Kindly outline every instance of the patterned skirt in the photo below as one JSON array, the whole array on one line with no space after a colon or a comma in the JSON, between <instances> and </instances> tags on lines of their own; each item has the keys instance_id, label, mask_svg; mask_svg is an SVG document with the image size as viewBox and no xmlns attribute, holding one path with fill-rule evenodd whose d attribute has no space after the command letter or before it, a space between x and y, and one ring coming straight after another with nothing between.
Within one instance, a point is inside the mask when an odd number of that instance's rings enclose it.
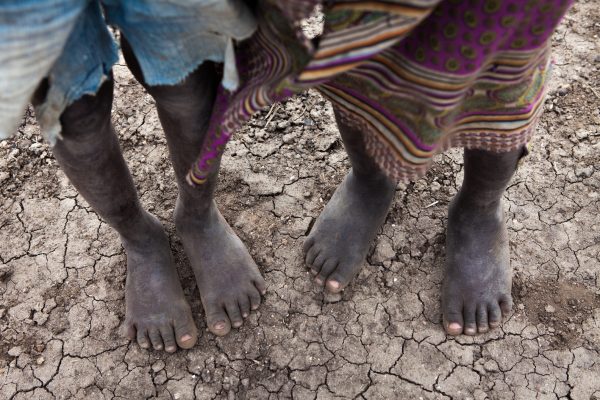
<instances>
[{"instance_id":1,"label":"patterned skirt","mask_svg":"<svg viewBox=\"0 0 600 400\"><path fill-rule=\"evenodd\" d=\"M333 103L339 114L347 122L361 128L366 149L386 174L393 180L414 179L424 174L435 155L452 146L500 152L516 150L528 142L541 112L551 65L549 46L550 36L573 0L388 0L384 1L332 0L261 0L257 6L258 29L250 39L236 45L235 54L240 85L232 92L220 88L206 141L188 176L189 184L202 184L233 133L257 111L310 88L316 88ZM307 40L300 28L301 21L313 13L316 6L320 6L325 16L324 33L315 40Z\"/></svg>"}]
</instances>

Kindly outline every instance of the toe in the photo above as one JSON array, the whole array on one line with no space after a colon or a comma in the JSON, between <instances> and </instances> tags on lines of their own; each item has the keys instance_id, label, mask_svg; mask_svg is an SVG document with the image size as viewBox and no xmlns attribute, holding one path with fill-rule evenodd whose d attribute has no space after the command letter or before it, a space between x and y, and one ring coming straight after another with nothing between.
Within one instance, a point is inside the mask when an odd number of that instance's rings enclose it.
<instances>
[{"instance_id":1,"label":"toe","mask_svg":"<svg viewBox=\"0 0 600 400\"><path fill-rule=\"evenodd\" d=\"M165 325L160 328L160 332L164 344L164 348L166 352L172 353L177 350L177 346L174 333L173 332L173 327L170 325Z\"/></svg>"},{"instance_id":2,"label":"toe","mask_svg":"<svg viewBox=\"0 0 600 400\"><path fill-rule=\"evenodd\" d=\"M451 335L460 335L463 331L464 322L463 319L462 306L457 303L449 303L444 309L444 326L447 333Z\"/></svg>"},{"instance_id":3,"label":"toe","mask_svg":"<svg viewBox=\"0 0 600 400\"><path fill-rule=\"evenodd\" d=\"M225 307L228 315L231 322L231 324L234 328L238 328L242 326L243 322L242 316L238 305L237 301L232 301L234 302L227 303Z\"/></svg>"},{"instance_id":4,"label":"toe","mask_svg":"<svg viewBox=\"0 0 600 400\"><path fill-rule=\"evenodd\" d=\"M250 310L250 299L246 296L242 295L238 301L238 305L240 309L241 315L242 313L242 318L246 318L249 316Z\"/></svg>"},{"instance_id":5,"label":"toe","mask_svg":"<svg viewBox=\"0 0 600 400\"><path fill-rule=\"evenodd\" d=\"M499 326L501 322L502 318L502 312L499 305L497 303L493 303L493 304L488 305L488 319L489 325L491 328L495 328Z\"/></svg>"},{"instance_id":6,"label":"toe","mask_svg":"<svg viewBox=\"0 0 600 400\"><path fill-rule=\"evenodd\" d=\"M127 323L126 326L126 337L131 341L136 339L136 330L133 324Z\"/></svg>"},{"instance_id":7,"label":"toe","mask_svg":"<svg viewBox=\"0 0 600 400\"><path fill-rule=\"evenodd\" d=\"M194 320L190 317L186 318L183 318L179 320L176 320L174 324L176 341L178 346L183 349L190 349L196 344L198 333L196 326L193 321Z\"/></svg>"},{"instance_id":8,"label":"toe","mask_svg":"<svg viewBox=\"0 0 600 400\"><path fill-rule=\"evenodd\" d=\"M474 305L469 305L464 308L463 313L464 328L463 333L471 336L477 334L476 315L476 309Z\"/></svg>"},{"instance_id":9,"label":"toe","mask_svg":"<svg viewBox=\"0 0 600 400\"><path fill-rule=\"evenodd\" d=\"M247 294L250 300L250 305L252 310L257 310L259 307L261 303L261 297L258 291L256 290L249 290L251 291Z\"/></svg>"},{"instance_id":10,"label":"toe","mask_svg":"<svg viewBox=\"0 0 600 400\"><path fill-rule=\"evenodd\" d=\"M160 333L159 333L158 329L154 328L150 328L148 331L148 335L153 348L156 350L162 350L163 348L163 344Z\"/></svg>"},{"instance_id":11,"label":"toe","mask_svg":"<svg viewBox=\"0 0 600 400\"><path fill-rule=\"evenodd\" d=\"M306 255L305 261L306 263L307 264L311 266L318 255L319 253L319 248L318 250L316 246L312 246L308 251Z\"/></svg>"},{"instance_id":12,"label":"toe","mask_svg":"<svg viewBox=\"0 0 600 400\"><path fill-rule=\"evenodd\" d=\"M303 245L303 249L304 253L308 253L308 252L312 246L313 247L314 242L314 238L311 236L306 239Z\"/></svg>"},{"instance_id":13,"label":"toe","mask_svg":"<svg viewBox=\"0 0 600 400\"><path fill-rule=\"evenodd\" d=\"M477 308L476 318L477 320L477 329L479 333L483 333L488 332L489 328L488 322L487 305L483 304L479 304Z\"/></svg>"},{"instance_id":14,"label":"toe","mask_svg":"<svg viewBox=\"0 0 600 400\"><path fill-rule=\"evenodd\" d=\"M265 295L266 293L266 283L262 277L261 275L260 277L256 279L253 281L254 285L261 295Z\"/></svg>"},{"instance_id":15,"label":"toe","mask_svg":"<svg viewBox=\"0 0 600 400\"><path fill-rule=\"evenodd\" d=\"M323 265L317 277L321 282L325 282L329 276L335 269L337 265L337 260L333 259L328 259Z\"/></svg>"},{"instance_id":16,"label":"toe","mask_svg":"<svg viewBox=\"0 0 600 400\"><path fill-rule=\"evenodd\" d=\"M338 264L336 269L330 274L327 280L326 285L327 289L332 293L338 293L342 291L349 283L352 278L355 275L351 273L350 276L346 276L346 274L343 274L339 271L347 271L352 270L347 268L342 268L342 265Z\"/></svg>"},{"instance_id":17,"label":"toe","mask_svg":"<svg viewBox=\"0 0 600 400\"><path fill-rule=\"evenodd\" d=\"M138 327L137 328L136 336L139 346L145 349L147 349L150 347L150 343L148 338L146 329L145 329Z\"/></svg>"},{"instance_id":18,"label":"toe","mask_svg":"<svg viewBox=\"0 0 600 400\"><path fill-rule=\"evenodd\" d=\"M215 304L210 307L206 310L207 320L207 325L209 330L213 333L218 336L223 336L230 332L231 326L230 321L226 313L224 308L220 305Z\"/></svg>"},{"instance_id":19,"label":"toe","mask_svg":"<svg viewBox=\"0 0 600 400\"><path fill-rule=\"evenodd\" d=\"M315 259L313 263L312 269L320 272L324 263L326 260L326 256L322 253L320 253Z\"/></svg>"},{"instance_id":20,"label":"toe","mask_svg":"<svg viewBox=\"0 0 600 400\"><path fill-rule=\"evenodd\" d=\"M500 297L499 301L499 305L501 309L503 317L504 316L505 317L511 312L512 308L512 298L509 296L504 295Z\"/></svg>"}]
</instances>

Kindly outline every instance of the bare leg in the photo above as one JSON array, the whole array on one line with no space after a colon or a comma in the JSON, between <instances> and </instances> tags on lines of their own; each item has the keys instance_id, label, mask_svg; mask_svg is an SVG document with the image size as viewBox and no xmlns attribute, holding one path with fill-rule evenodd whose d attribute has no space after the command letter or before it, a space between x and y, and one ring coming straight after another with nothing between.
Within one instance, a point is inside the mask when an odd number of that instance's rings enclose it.
<instances>
[{"instance_id":1,"label":"bare leg","mask_svg":"<svg viewBox=\"0 0 600 400\"><path fill-rule=\"evenodd\" d=\"M217 181L218 167L203 186L193 188L186 183L185 176L197 156L207 130L217 86L219 80L212 63L205 63L179 84L171 86L145 86L139 65L128 43L123 39L122 47L128 65L135 76L155 99L160 120L166 135L179 189L179 195L175 212L175 221L178 232L196 277L209 329L217 335L226 335L232 327L239 327L252 310L257 309L265 290L265 283L256 265L243 244L220 214L213 200L213 195Z\"/></svg>"},{"instance_id":2,"label":"bare leg","mask_svg":"<svg viewBox=\"0 0 600 400\"><path fill-rule=\"evenodd\" d=\"M454 336L463 333L470 335L487 331L499 325L503 315L509 312L512 307L511 288L511 277L508 236L501 201L502 196L516 168L517 162L524 151L520 150L506 153L494 153L478 150L465 150L464 157L465 177L461 188L449 207L446 247L446 267L443 287L442 302L445 330Z\"/></svg>"},{"instance_id":3,"label":"bare leg","mask_svg":"<svg viewBox=\"0 0 600 400\"><path fill-rule=\"evenodd\" d=\"M362 133L354 127L347 125L336 112L339 130L352 166L351 170L337 189L318 219L304 245L305 257L318 285L325 285L330 292L342 291L358 273L364 262L370 245L376 235L377 231L384 222L392 202L396 186L382 172L366 152L364 147Z\"/></svg>"},{"instance_id":4,"label":"bare leg","mask_svg":"<svg viewBox=\"0 0 600 400\"><path fill-rule=\"evenodd\" d=\"M69 179L96 212L119 233L127 255L126 310L126 325L130 339L136 339L141 347L148 348L151 344L156 350L164 348L171 353L178 347L189 348L195 344L197 337L197 329L194 323L189 305L185 299L171 256L169 241L159 221L141 207L131 176L124 160L110 120L113 84L111 80L104 83L95 97L86 95L67 108L61 117L63 139L59 141L53 149L54 155Z\"/></svg>"}]
</instances>

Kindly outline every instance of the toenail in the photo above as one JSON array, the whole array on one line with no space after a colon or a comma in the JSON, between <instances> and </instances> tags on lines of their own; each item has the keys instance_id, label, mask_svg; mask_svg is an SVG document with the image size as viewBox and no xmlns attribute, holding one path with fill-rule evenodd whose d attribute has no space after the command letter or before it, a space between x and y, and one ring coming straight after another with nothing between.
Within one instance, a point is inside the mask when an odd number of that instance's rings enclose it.
<instances>
[{"instance_id":1,"label":"toenail","mask_svg":"<svg viewBox=\"0 0 600 400\"><path fill-rule=\"evenodd\" d=\"M318 279L315 279L316 284L319 285L323 285L323 281L321 279L317 278Z\"/></svg>"},{"instance_id":2,"label":"toenail","mask_svg":"<svg viewBox=\"0 0 600 400\"><path fill-rule=\"evenodd\" d=\"M161 350L162 348L162 346L160 345L158 345L153 348L156 350Z\"/></svg>"},{"instance_id":3,"label":"toenail","mask_svg":"<svg viewBox=\"0 0 600 400\"><path fill-rule=\"evenodd\" d=\"M225 323L223 322L217 322L216 324L215 322L214 328L217 330L221 330L225 329Z\"/></svg>"},{"instance_id":4,"label":"toenail","mask_svg":"<svg viewBox=\"0 0 600 400\"><path fill-rule=\"evenodd\" d=\"M258 305L252 305L252 310L256 310L260 307Z\"/></svg>"},{"instance_id":5,"label":"toenail","mask_svg":"<svg viewBox=\"0 0 600 400\"><path fill-rule=\"evenodd\" d=\"M175 346L170 346L166 348L166 351L169 352L173 352L177 349L176 348Z\"/></svg>"},{"instance_id":6,"label":"toenail","mask_svg":"<svg viewBox=\"0 0 600 400\"><path fill-rule=\"evenodd\" d=\"M247 318L248 317L248 313L243 313L243 318Z\"/></svg>"},{"instance_id":7,"label":"toenail","mask_svg":"<svg viewBox=\"0 0 600 400\"><path fill-rule=\"evenodd\" d=\"M329 281L329 285L332 289L336 290L339 289L340 285L340 283L336 281Z\"/></svg>"},{"instance_id":8,"label":"toenail","mask_svg":"<svg viewBox=\"0 0 600 400\"><path fill-rule=\"evenodd\" d=\"M186 334L182 336L181 339L182 342L186 342L192 339L192 336L188 334Z\"/></svg>"},{"instance_id":9,"label":"toenail","mask_svg":"<svg viewBox=\"0 0 600 400\"><path fill-rule=\"evenodd\" d=\"M451 323L448 325L448 329L453 331L457 331L462 329L461 325L458 323Z\"/></svg>"},{"instance_id":10,"label":"toenail","mask_svg":"<svg viewBox=\"0 0 600 400\"><path fill-rule=\"evenodd\" d=\"M473 335L477 332L476 331L474 328L470 327L466 328L465 329L465 334L469 335Z\"/></svg>"},{"instance_id":11,"label":"toenail","mask_svg":"<svg viewBox=\"0 0 600 400\"><path fill-rule=\"evenodd\" d=\"M234 322L233 325L235 328L238 328L242 326L242 323L240 322Z\"/></svg>"}]
</instances>

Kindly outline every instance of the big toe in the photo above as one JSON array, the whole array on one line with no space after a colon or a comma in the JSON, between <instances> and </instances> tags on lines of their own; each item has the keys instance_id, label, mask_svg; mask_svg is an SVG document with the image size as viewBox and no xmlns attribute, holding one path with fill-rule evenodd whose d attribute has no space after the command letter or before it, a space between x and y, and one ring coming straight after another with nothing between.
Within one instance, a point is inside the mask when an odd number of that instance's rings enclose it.
<instances>
[{"instance_id":1,"label":"big toe","mask_svg":"<svg viewBox=\"0 0 600 400\"><path fill-rule=\"evenodd\" d=\"M207 317L206 317L208 329L214 334L218 336L223 336L229 333L231 329L231 323L224 307L220 305L213 305L205 308L206 313Z\"/></svg>"},{"instance_id":2,"label":"big toe","mask_svg":"<svg viewBox=\"0 0 600 400\"><path fill-rule=\"evenodd\" d=\"M348 264L339 263L334 271L330 274L325 283L327 290L332 293L338 293L345 289L352 280L357 274L360 269L360 263Z\"/></svg>"},{"instance_id":3,"label":"big toe","mask_svg":"<svg viewBox=\"0 0 600 400\"><path fill-rule=\"evenodd\" d=\"M191 318L184 318L186 319L176 320L174 325L175 331L175 339L179 347L183 349L190 349L196 344L198 336L198 332L197 328L195 324Z\"/></svg>"},{"instance_id":4,"label":"big toe","mask_svg":"<svg viewBox=\"0 0 600 400\"><path fill-rule=\"evenodd\" d=\"M444 307L443 317L444 323L444 327L447 333L454 336L459 335L463 333L464 322L463 318L462 307L457 304L450 304L446 307Z\"/></svg>"}]
</instances>

